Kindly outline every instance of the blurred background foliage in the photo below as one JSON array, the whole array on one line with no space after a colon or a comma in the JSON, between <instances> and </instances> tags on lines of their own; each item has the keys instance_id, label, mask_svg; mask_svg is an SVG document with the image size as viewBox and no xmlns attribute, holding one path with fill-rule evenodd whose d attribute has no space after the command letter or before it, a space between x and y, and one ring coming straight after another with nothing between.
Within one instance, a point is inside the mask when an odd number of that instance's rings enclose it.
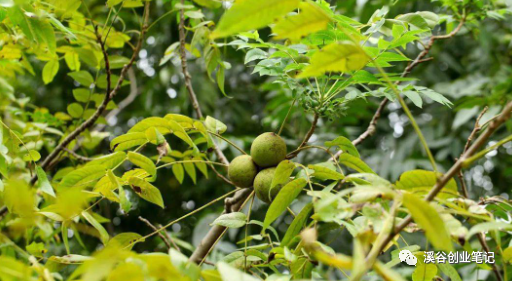
<instances>
[{"instance_id":1,"label":"blurred background foliage","mask_svg":"<svg viewBox=\"0 0 512 281\"><path fill-rule=\"evenodd\" d=\"M415 83L435 90L445 95L453 104L453 109L428 101L423 104L423 108L411 107L442 171L446 170L460 154L473 127L477 115L486 106L490 107L482 122L497 114L504 102L512 98L512 22L509 15L489 14L484 21L469 21L458 35L450 39L436 42L429 55L434 59L416 67L409 77L419 78ZM277 131L282 123L293 100L293 93L266 76L252 73L254 64L243 65L246 52L226 45L222 49L223 57L232 67L226 71L226 97L208 76L202 58L189 54L189 69L197 96L204 113L224 122L228 127L225 136L248 152L252 138L266 131ZM149 22L162 17L157 24L151 26L131 77L138 93L134 101L116 116L110 119L104 131L110 133L100 146L91 150L82 147L78 152L85 156L107 153L110 140L126 131L138 121L149 116L163 116L168 113L177 113L194 116L181 73L179 56L172 56L167 63L160 64L167 48L178 41L178 28L177 13L170 13L177 1L154 0ZM143 216L155 224L164 224L224 194L232 188L216 178L212 172L209 178L199 177L196 185L187 176L181 186L169 171L160 175L155 185L160 187L167 208L158 209L134 196L135 205L129 215L122 215L116 206L104 201L100 205L101 213L111 220L108 231L147 233L151 231L137 216ZM416 168L429 169L430 165L406 116L397 103L389 103L373 135L360 145L361 157L382 177L394 182L402 172ZM18 98L25 97L40 107L32 117L46 119L43 108L51 112L64 112L73 98L74 81L63 71L58 71L53 83L44 86L40 79L43 63L33 60L35 75L18 75L12 82ZM512 142L499 149L500 153L491 152L465 173L471 198L498 195L509 198L512 179ZM311 140L312 144L320 144L341 135L353 139L365 130L381 99L370 97L352 102L340 118L322 118ZM385 7L389 8L388 17L418 11L447 12L440 1L390 1L327 1L344 15L365 23L376 10ZM186 243L197 244L207 231L211 222L223 210L221 203L173 226L169 231L186 248ZM289 121L284 128L283 137L291 147L297 146L310 126L312 115L296 104L292 109ZM238 247L233 243L241 238L240 231L233 228L208 259L215 260L219 253L228 253ZM104 2L86 0L93 18L101 23L109 12ZM132 16L132 9L123 9L114 26L121 31L124 26L138 25L138 18ZM165 246L158 238L136 245L135 249L140 252L164 250ZM94 250L97 239L83 236L87 250L72 239L72 252L79 253ZM336 231L330 234L333 241L332 247L340 252L350 253L352 247L342 239L335 239L340 233ZM299 162L305 163L325 160L327 155L317 152L308 152L300 155ZM201 9L208 20L217 21L225 7L214 9ZM223 143L219 144L231 160L240 153ZM405 56L414 57L422 50L421 44L407 49ZM506 130L499 131L492 139L501 139L512 130L512 123L508 122ZM115 99L117 104L129 95L130 87L124 87ZM284 231L292 220L291 216L284 216L284 222L279 224L278 231ZM401 62L386 71L400 73L408 62ZM263 220L266 207L253 214L254 219ZM260 30L260 37L266 40L270 33L269 29ZM131 55L129 50L121 49L115 51L127 57ZM293 205L294 211L302 209L300 202ZM511 1L505 0L505 5L512 5ZM346 233L341 237L350 239Z\"/></svg>"}]
</instances>

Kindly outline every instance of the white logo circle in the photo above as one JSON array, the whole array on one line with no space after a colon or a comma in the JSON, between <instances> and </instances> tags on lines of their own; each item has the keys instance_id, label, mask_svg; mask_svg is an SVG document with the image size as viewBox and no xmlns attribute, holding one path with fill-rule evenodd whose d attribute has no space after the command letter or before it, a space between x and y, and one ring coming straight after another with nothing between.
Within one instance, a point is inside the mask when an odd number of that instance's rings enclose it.
<instances>
[{"instance_id":1,"label":"white logo circle","mask_svg":"<svg viewBox=\"0 0 512 281\"><path fill-rule=\"evenodd\" d=\"M399 258L401 262L405 262L409 265L414 266L417 264L417 258L413 255L411 251L407 250L401 250L399 253Z\"/></svg>"}]
</instances>

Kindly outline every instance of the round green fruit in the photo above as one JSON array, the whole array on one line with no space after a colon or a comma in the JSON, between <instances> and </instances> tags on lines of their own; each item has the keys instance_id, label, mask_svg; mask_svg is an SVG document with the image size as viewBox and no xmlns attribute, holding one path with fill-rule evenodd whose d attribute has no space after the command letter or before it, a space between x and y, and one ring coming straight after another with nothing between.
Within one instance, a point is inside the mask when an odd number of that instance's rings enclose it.
<instances>
[{"instance_id":1,"label":"round green fruit","mask_svg":"<svg viewBox=\"0 0 512 281\"><path fill-rule=\"evenodd\" d=\"M258 198L264 202L269 203L273 200L278 193L282 186L277 186L270 190L271 185L273 180L276 169L276 167L272 167L263 170L259 172L254 180L254 187L255 193Z\"/></svg>"},{"instance_id":2,"label":"round green fruit","mask_svg":"<svg viewBox=\"0 0 512 281\"><path fill-rule=\"evenodd\" d=\"M285 159L287 152L286 144L282 138L276 134L271 132L267 132L260 135L254 140L251 146L251 155L255 163L259 166L264 168L267 167L276 166L280 162Z\"/></svg>"},{"instance_id":3,"label":"round green fruit","mask_svg":"<svg viewBox=\"0 0 512 281\"><path fill-rule=\"evenodd\" d=\"M258 171L257 167L254 163L251 156L247 155L242 155L233 159L228 168L228 174L229 178L236 186L241 187L251 187Z\"/></svg>"}]
</instances>

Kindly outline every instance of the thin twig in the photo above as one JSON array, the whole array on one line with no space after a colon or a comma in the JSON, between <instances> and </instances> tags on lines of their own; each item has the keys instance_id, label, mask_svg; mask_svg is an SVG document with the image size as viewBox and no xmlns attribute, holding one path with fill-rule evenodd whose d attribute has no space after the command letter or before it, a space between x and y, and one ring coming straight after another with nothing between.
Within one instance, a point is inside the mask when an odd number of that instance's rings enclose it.
<instances>
[{"instance_id":1,"label":"thin twig","mask_svg":"<svg viewBox=\"0 0 512 281\"><path fill-rule=\"evenodd\" d=\"M409 75L414 68L421 63L431 60L431 58L425 58L431 49L436 40L445 39L451 38L457 34L465 23L466 18L464 16L457 27L453 31L448 34L444 35L431 36L429 43L425 47L423 51L419 53L417 57L410 63L408 65L402 73L401 76L403 78ZM377 123L385 107L389 101L387 98L384 98L379 105L379 106L373 116L367 129L352 142L355 145L357 145L364 141L367 138L375 133ZM343 151L339 150L335 155L335 157L339 157ZM401 81L397 81L396 84L398 85Z\"/></svg>"},{"instance_id":2,"label":"thin twig","mask_svg":"<svg viewBox=\"0 0 512 281\"><path fill-rule=\"evenodd\" d=\"M490 123L486 131L479 136L476 140L468 149L442 177L437 182L424 199L429 202L433 200L435 197L442 189L459 171L462 167L463 162L469 157L470 157L476 153L478 149L483 146L494 132L505 122L509 119L512 111L512 101L506 104L499 116ZM389 234L385 238L382 243L374 246L367 258L372 257L376 257L393 239L399 233L412 222L412 216L408 215L401 223L397 225L395 229Z\"/></svg>"},{"instance_id":3,"label":"thin twig","mask_svg":"<svg viewBox=\"0 0 512 281\"><path fill-rule=\"evenodd\" d=\"M6 214L7 214L8 210L6 206L2 206L4 207L0 207L0 222Z\"/></svg>"},{"instance_id":4,"label":"thin twig","mask_svg":"<svg viewBox=\"0 0 512 281\"><path fill-rule=\"evenodd\" d=\"M226 232L228 228L226 227L220 227L219 232L222 228L222 230L219 235L213 236L210 238L216 238L208 249L208 251L207 251L199 262L196 262L200 265L204 262L209 254L214 248L221 239ZM248 189L249 194L246 196L242 196L238 198L242 201L237 202L238 206L237 207L237 211L241 210L251 198L252 197L254 197L254 192L252 189ZM190 259L191 260L195 262L193 259L192 259L197 250L196 248L196 250L192 255ZM201 244L204 240L205 242L206 237L201 241ZM209 231L209 233L207 235L211 233ZM215 228L214 226L212 229Z\"/></svg>"},{"instance_id":5,"label":"thin twig","mask_svg":"<svg viewBox=\"0 0 512 281\"><path fill-rule=\"evenodd\" d=\"M208 232L204 237L200 243L192 254L190 260L198 264L203 260L204 260L215 244L222 236L226 229L227 228L219 225L214 225ZM248 188L238 190L232 198L227 198L225 201L225 209L223 214L230 212L235 212L239 211L242 207L242 203L248 199L253 190L254 189Z\"/></svg>"},{"instance_id":6,"label":"thin twig","mask_svg":"<svg viewBox=\"0 0 512 281\"><path fill-rule=\"evenodd\" d=\"M130 68L127 73L128 78L130 82L130 92L128 96L124 99L121 102L117 103L117 107L109 112L105 117L105 119L107 124L121 112L132 103L134 102L137 97L140 93L135 73L133 69L134 68ZM107 125L105 124L97 124L93 129L93 131L101 131L105 129Z\"/></svg>"},{"instance_id":7,"label":"thin twig","mask_svg":"<svg viewBox=\"0 0 512 281\"><path fill-rule=\"evenodd\" d=\"M87 162L93 160L93 159L88 157L77 154L75 151L64 148L64 151L68 153L74 157L78 160L83 162Z\"/></svg>"},{"instance_id":8,"label":"thin twig","mask_svg":"<svg viewBox=\"0 0 512 281\"><path fill-rule=\"evenodd\" d=\"M143 222L150 227L153 231L157 231L158 233L158 235L163 241L166 245L169 250L172 247L174 247L179 251L180 251L179 247L171 240L173 239L169 239L161 232L165 232L165 229L160 230L155 226L148 220L140 216L139 215L138 219ZM171 242L173 244L171 247Z\"/></svg>"},{"instance_id":9,"label":"thin twig","mask_svg":"<svg viewBox=\"0 0 512 281\"><path fill-rule=\"evenodd\" d=\"M480 132L481 128L480 121L483 116L487 111L489 107L485 107L482 111L477 118L473 129L467 140L462 153L463 154L467 151L474 137ZM461 188L463 196L467 198L469 198L469 196L466 184L464 178L463 180L463 175L462 171L459 171L458 176L461 184Z\"/></svg>"},{"instance_id":10,"label":"thin twig","mask_svg":"<svg viewBox=\"0 0 512 281\"><path fill-rule=\"evenodd\" d=\"M194 90L192 84L192 79L188 69L186 55L186 50L185 46L186 44L185 23L184 8L180 9L179 34L179 48L181 60L182 71L184 76L185 86L189 95L191 102L198 119L202 119L203 115ZM216 154L220 161L226 164L229 164L229 162L223 153L212 138L213 146L214 150ZM181 0L181 5L184 6L184 0Z\"/></svg>"},{"instance_id":11,"label":"thin twig","mask_svg":"<svg viewBox=\"0 0 512 281\"><path fill-rule=\"evenodd\" d=\"M108 104L116 95L121 87L127 71L133 64L138 55L140 49L141 49L146 32L149 15L149 1L145 4L144 14L144 21L137 45L129 62L125 65L123 67L119 75L119 80L112 90L106 92L104 100L92 116L91 116L72 132L60 143L57 146L44 160L41 165L42 169L46 169L60 153L70 143L77 138L80 134L93 125L105 110ZM105 66L109 65L108 60L108 56L105 51L103 43L100 43L105 59ZM31 180L32 185L38 179L35 175ZM107 88L110 88L110 79L107 79ZM102 42L100 36L98 41ZM110 72L110 67L107 72Z\"/></svg>"},{"instance_id":12,"label":"thin twig","mask_svg":"<svg viewBox=\"0 0 512 281\"><path fill-rule=\"evenodd\" d=\"M287 155L287 159L290 159L295 157L301 149L302 148L306 145L313 134L316 128L319 118L319 114L315 112L314 114L314 118L311 125L310 129L309 129L301 143L295 151Z\"/></svg>"},{"instance_id":13,"label":"thin twig","mask_svg":"<svg viewBox=\"0 0 512 281\"><path fill-rule=\"evenodd\" d=\"M485 113L486 113L489 107L485 107L478 116L475 122L474 127L468 138L463 150L462 155L468 150L470 146L472 141L475 137L480 131L482 127L480 121ZM462 170L459 170L458 175L459 180L461 185L462 194L464 198L469 198L469 194L463 174ZM478 239L482 247L485 252L490 252L490 249L485 239L485 236L482 232L477 234ZM499 270L496 264L492 264L493 271L498 281L502 281L503 279Z\"/></svg>"}]
</instances>

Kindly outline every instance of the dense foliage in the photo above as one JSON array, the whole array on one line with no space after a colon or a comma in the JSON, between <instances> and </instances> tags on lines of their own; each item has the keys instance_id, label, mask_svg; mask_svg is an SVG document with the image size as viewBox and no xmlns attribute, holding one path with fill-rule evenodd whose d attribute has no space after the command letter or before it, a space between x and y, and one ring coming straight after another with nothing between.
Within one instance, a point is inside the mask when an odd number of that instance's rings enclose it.
<instances>
[{"instance_id":1,"label":"dense foliage","mask_svg":"<svg viewBox=\"0 0 512 281\"><path fill-rule=\"evenodd\" d=\"M0 0L0 280L324 280L512 280L512 203L510 199L512 136L511 2L495 0L387 1L266 0L151 0ZM424 251L495 253L495 263L424 263ZM409 249L419 262L415 267L400 263L399 250Z\"/></svg>"}]
</instances>

